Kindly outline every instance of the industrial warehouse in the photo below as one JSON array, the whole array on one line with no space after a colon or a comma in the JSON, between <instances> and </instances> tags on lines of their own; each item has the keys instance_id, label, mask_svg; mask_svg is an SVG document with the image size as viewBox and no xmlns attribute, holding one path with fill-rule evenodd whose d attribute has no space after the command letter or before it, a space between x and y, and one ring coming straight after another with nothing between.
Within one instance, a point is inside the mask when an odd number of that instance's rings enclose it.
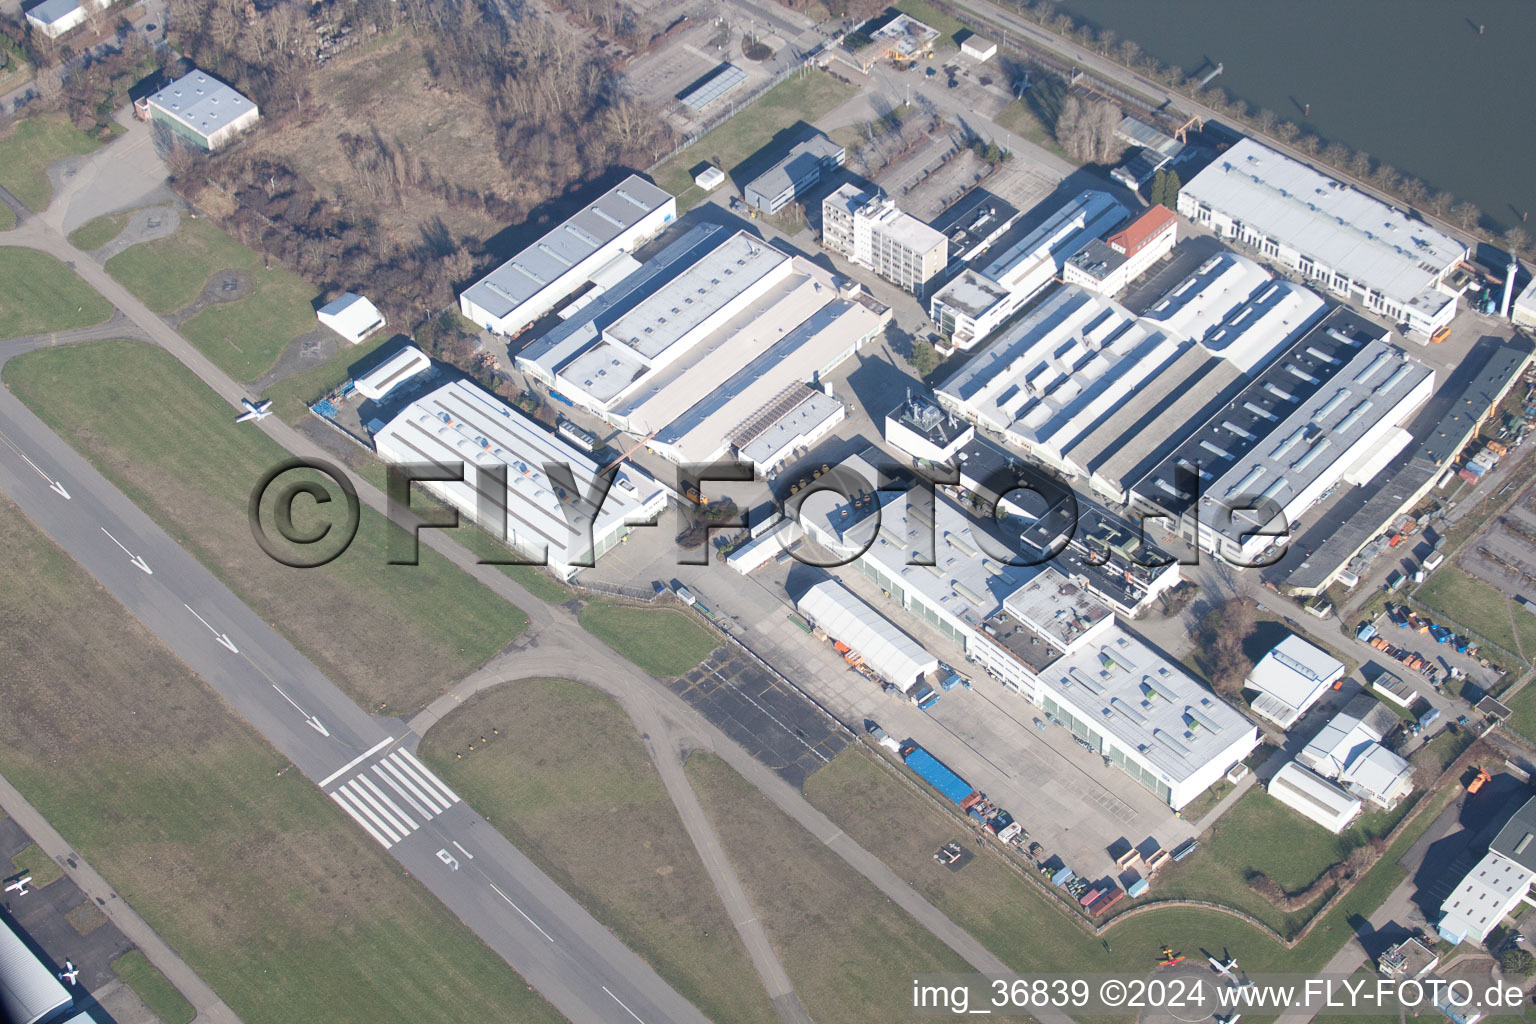
<instances>
[{"instance_id":1,"label":"industrial warehouse","mask_svg":"<svg viewBox=\"0 0 1536 1024\"><path fill-rule=\"evenodd\" d=\"M598 302L517 356L518 366L570 402L647 441L651 449L676 462L705 462L773 435L783 439L778 448L757 447L753 460L767 466L833 427L845 413L836 402L783 405L785 390L819 380L883 330L891 311L799 255L795 257L747 233L701 225ZM771 434L759 413L779 407L781 420L800 418L802 428Z\"/></svg>"},{"instance_id":2,"label":"industrial warehouse","mask_svg":"<svg viewBox=\"0 0 1536 1024\"><path fill-rule=\"evenodd\" d=\"M1528 69L1536 2L1330 10L1073 3L594 3L14 0L0 20L0 529L8 550L0 696L0 1024L434 1024L439 1021L792 1024L1003 1014L1074 1024L1184 1024L1180 1006L1141 1007L1198 987L1222 996L1211 1023L1490 1024L1536 995L1536 208L1536 180L1498 152L1536 107Z\"/></svg>"},{"instance_id":3,"label":"industrial warehouse","mask_svg":"<svg viewBox=\"0 0 1536 1024\"><path fill-rule=\"evenodd\" d=\"M1074 284L1060 285L1023 318L1000 333L935 391L940 402L961 416L997 433L1049 466L1074 477L1087 477L1093 489L1113 501L1125 503L1130 486L1204 413L1264 366L1322 315L1323 301L1306 289L1279 281L1245 257L1224 253L1211 258L1140 318L1113 300Z\"/></svg>"},{"instance_id":4,"label":"industrial warehouse","mask_svg":"<svg viewBox=\"0 0 1536 1024\"><path fill-rule=\"evenodd\" d=\"M1088 585L1088 562L1053 559L1048 564L1012 565L1019 548L942 496L936 498L930 515L906 494L872 490L849 498L823 489L804 497L798 513L810 539L852 560L851 565L895 603L951 641L998 680L1067 725L1078 737L1177 810L1248 755L1258 741L1257 727L1117 622L1114 608ZM863 632L881 635L880 648L900 650L899 629L869 626L870 608L841 588L821 584L799 605L822 624L835 618L829 603L838 598L846 605L836 615L864 622ZM1145 602L1178 580L1176 564L1153 569L1154 582L1138 593ZM873 465L856 457L852 467L867 471L873 479ZM910 658L903 661L903 691L910 685ZM1097 560L1098 572L1111 579L1116 573ZM1133 614L1142 605L1134 600L1124 613Z\"/></svg>"},{"instance_id":5,"label":"industrial warehouse","mask_svg":"<svg viewBox=\"0 0 1536 1024\"><path fill-rule=\"evenodd\" d=\"M1427 338L1449 325L1456 312L1458 295L1444 286L1449 273L1469 255L1466 247L1443 233L1363 193L1247 138L1237 143L1184 186L1178 198L1179 214L1213 229L1219 237L1235 240L1328 289Z\"/></svg>"},{"instance_id":6,"label":"industrial warehouse","mask_svg":"<svg viewBox=\"0 0 1536 1024\"><path fill-rule=\"evenodd\" d=\"M1402 425L1430 397L1434 372L1387 343L1388 332L1345 308L1337 308L1273 363L1134 487L1133 498L1144 511L1177 522L1179 535L1202 549L1227 556L1238 564L1254 564L1259 553L1281 535L1280 524L1294 525L1320 496L1340 481L1365 484L1412 439Z\"/></svg>"},{"instance_id":7,"label":"industrial warehouse","mask_svg":"<svg viewBox=\"0 0 1536 1024\"><path fill-rule=\"evenodd\" d=\"M422 486L536 564L546 563L559 578L566 579L623 540L633 526L651 523L666 505L667 493L633 465L614 466L610 488L597 479L603 468L552 432L468 382L456 380L411 403L374 435L378 456L388 463L431 464L451 473L462 471L462 479L424 481Z\"/></svg>"},{"instance_id":8,"label":"industrial warehouse","mask_svg":"<svg viewBox=\"0 0 1536 1024\"><path fill-rule=\"evenodd\" d=\"M460 294L460 311L467 318L494 334L516 335L584 288L597 287L617 273L622 277L635 262L626 255L659 232L676 217L676 198L644 179L633 174Z\"/></svg>"}]
</instances>

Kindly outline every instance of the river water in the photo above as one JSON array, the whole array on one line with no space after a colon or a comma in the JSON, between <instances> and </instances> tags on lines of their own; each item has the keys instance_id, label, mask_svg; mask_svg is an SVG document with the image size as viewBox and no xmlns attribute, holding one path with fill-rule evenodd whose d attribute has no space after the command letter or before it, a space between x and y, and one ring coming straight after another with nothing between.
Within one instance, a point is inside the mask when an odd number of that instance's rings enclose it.
<instances>
[{"instance_id":1,"label":"river water","mask_svg":"<svg viewBox=\"0 0 1536 1024\"><path fill-rule=\"evenodd\" d=\"M1061 0L1060 7L1082 20L1136 42L1148 53L1191 74L1224 63L1225 70L1213 83L1253 105L1314 129L1326 139L1335 139L1483 209L1486 221L1502 229L1521 223L1522 213L1534 214L1523 230L1536 239L1536 2L1518 0Z\"/></svg>"}]
</instances>

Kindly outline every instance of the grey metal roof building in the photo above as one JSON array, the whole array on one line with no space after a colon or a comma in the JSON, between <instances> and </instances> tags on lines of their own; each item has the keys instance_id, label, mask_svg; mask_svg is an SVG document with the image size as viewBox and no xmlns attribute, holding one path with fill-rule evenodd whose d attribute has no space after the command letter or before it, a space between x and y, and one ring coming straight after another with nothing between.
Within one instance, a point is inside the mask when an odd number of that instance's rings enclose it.
<instances>
[{"instance_id":1,"label":"grey metal roof building","mask_svg":"<svg viewBox=\"0 0 1536 1024\"><path fill-rule=\"evenodd\" d=\"M461 313L494 333L513 334L554 309L559 302L579 288L607 264L654 235L676 217L676 198L638 175L631 175L460 294Z\"/></svg>"},{"instance_id":2,"label":"grey metal roof building","mask_svg":"<svg viewBox=\"0 0 1536 1024\"><path fill-rule=\"evenodd\" d=\"M1184 477L1197 469L1203 487L1213 483L1220 468L1257 447L1295 407L1315 394L1368 344L1386 341L1388 332L1342 306L1333 311L1248 384L1236 397L1212 416L1134 487L1133 494L1138 503L1178 519L1192 506L1196 495L1184 485Z\"/></svg>"},{"instance_id":3,"label":"grey metal roof building","mask_svg":"<svg viewBox=\"0 0 1536 1024\"><path fill-rule=\"evenodd\" d=\"M71 1004L72 999L52 970L47 967L5 921L0 920L0 1018L9 1024L36 1024Z\"/></svg>"},{"instance_id":4,"label":"grey metal roof building","mask_svg":"<svg viewBox=\"0 0 1536 1024\"><path fill-rule=\"evenodd\" d=\"M743 198L752 207L769 214L777 213L801 192L815 184L827 170L843 165L846 158L846 149L821 133L817 134L795 145L775 164L748 183L743 190Z\"/></svg>"},{"instance_id":5,"label":"grey metal roof building","mask_svg":"<svg viewBox=\"0 0 1536 1024\"><path fill-rule=\"evenodd\" d=\"M228 85L199 70L194 70L151 95L144 101L153 119L169 127L173 132L207 150L217 149L235 134L254 124L259 117L259 110L255 103Z\"/></svg>"}]
</instances>

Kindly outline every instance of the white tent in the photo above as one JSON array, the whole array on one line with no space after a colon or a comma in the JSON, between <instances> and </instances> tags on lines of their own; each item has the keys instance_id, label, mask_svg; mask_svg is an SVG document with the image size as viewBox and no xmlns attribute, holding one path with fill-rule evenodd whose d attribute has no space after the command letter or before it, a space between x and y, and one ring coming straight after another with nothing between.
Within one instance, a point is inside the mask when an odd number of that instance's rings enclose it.
<instances>
[{"instance_id":1,"label":"white tent","mask_svg":"<svg viewBox=\"0 0 1536 1024\"><path fill-rule=\"evenodd\" d=\"M431 360L415 345L408 345L368 373L356 378L354 382L357 392L366 398L376 401L407 380L431 368Z\"/></svg>"},{"instance_id":2,"label":"white tent","mask_svg":"<svg viewBox=\"0 0 1536 1024\"><path fill-rule=\"evenodd\" d=\"M922 675L938 669L937 659L924 650L922 646L837 582L828 579L812 587L797 603L797 609L834 639L840 641L859 654L877 674L906 691L911 689Z\"/></svg>"},{"instance_id":3,"label":"white tent","mask_svg":"<svg viewBox=\"0 0 1536 1024\"><path fill-rule=\"evenodd\" d=\"M1337 835L1362 811L1362 802L1341 788L1295 762L1291 761L1284 765L1268 784L1268 794Z\"/></svg>"}]
</instances>

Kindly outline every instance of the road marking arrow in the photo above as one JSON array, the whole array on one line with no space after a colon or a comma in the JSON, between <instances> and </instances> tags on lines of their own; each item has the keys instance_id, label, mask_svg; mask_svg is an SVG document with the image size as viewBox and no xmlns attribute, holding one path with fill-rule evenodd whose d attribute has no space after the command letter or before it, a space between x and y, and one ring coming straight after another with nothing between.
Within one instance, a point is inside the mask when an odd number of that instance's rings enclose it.
<instances>
[{"instance_id":1,"label":"road marking arrow","mask_svg":"<svg viewBox=\"0 0 1536 1024\"><path fill-rule=\"evenodd\" d=\"M102 532L129 557L130 563L148 575L152 575L153 571L144 560L141 556L136 556L110 533L105 528L101 528Z\"/></svg>"},{"instance_id":2,"label":"road marking arrow","mask_svg":"<svg viewBox=\"0 0 1536 1024\"><path fill-rule=\"evenodd\" d=\"M5 443L11 448L40 476L49 483L50 489L54 491L69 501L70 495L61 482L50 477L40 466L27 456L25 452L6 436Z\"/></svg>"},{"instance_id":3,"label":"road marking arrow","mask_svg":"<svg viewBox=\"0 0 1536 1024\"><path fill-rule=\"evenodd\" d=\"M330 737L329 732L315 716L309 714L280 688L274 682L273 688L291 705L303 716L308 724L323 736Z\"/></svg>"},{"instance_id":4,"label":"road marking arrow","mask_svg":"<svg viewBox=\"0 0 1536 1024\"><path fill-rule=\"evenodd\" d=\"M184 607L206 627L213 633L218 643L219 643L232 653L236 654L240 653L237 648L227 635L218 631L200 615L188 605L184 604Z\"/></svg>"}]
</instances>

